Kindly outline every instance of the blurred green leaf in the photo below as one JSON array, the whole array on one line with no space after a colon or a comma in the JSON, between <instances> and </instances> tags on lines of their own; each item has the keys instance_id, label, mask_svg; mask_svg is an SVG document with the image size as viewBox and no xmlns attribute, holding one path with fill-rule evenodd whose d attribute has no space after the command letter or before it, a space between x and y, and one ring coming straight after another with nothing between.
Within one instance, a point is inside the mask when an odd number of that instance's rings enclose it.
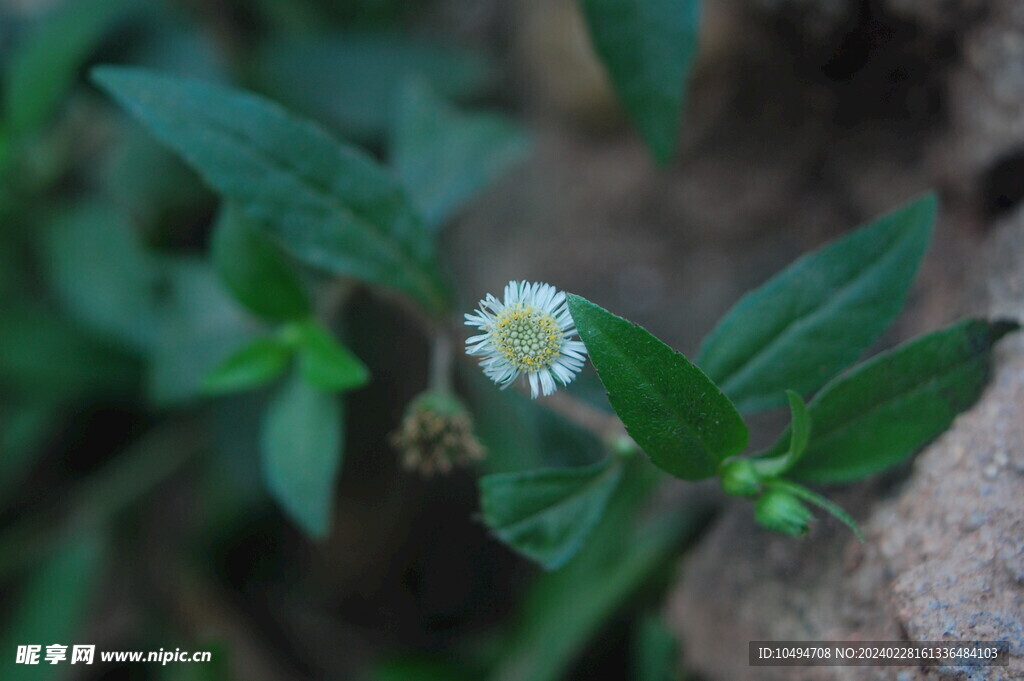
<instances>
[{"instance_id":1,"label":"blurred green leaf","mask_svg":"<svg viewBox=\"0 0 1024 681\"><path fill-rule=\"evenodd\" d=\"M654 576L673 559L683 538L700 526L707 510L698 501L667 514L640 514L656 484L664 478L659 470L634 457L624 462L625 470L621 484L614 494L604 517L578 556L561 570L541 575L528 589L511 635L501 644L501 655L488 679L492 681L559 681L588 642L643 584Z\"/></svg>"},{"instance_id":2,"label":"blurred green leaf","mask_svg":"<svg viewBox=\"0 0 1024 681\"><path fill-rule=\"evenodd\" d=\"M397 119L392 140L392 164L410 196L432 228L438 229L461 209L464 204L496 180L513 165L523 159L528 147L528 140L524 132L506 117L494 114L463 113L450 106L424 83L412 80L403 86L398 97Z\"/></svg>"},{"instance_id":3,"label":"blurred green leaf","mask_svg":"<svg viewBox=\"0 0 1024 681\"><path fill-rule=\"evenodd\" d=\"M746 412L782 405L786 388L803 395L814 392L838 372L852 364L870 344L876 340L900 310L929 242L938 202L933 194L927 194L810 254L805 255L757 289L745 295L705 339L696 363Z\"/></svg>"},{"instance_id":4,"label":"blurred green leaf","mask_svg":"<svg viewBox=\"0 0 1024 681\"><path fill-rule=\"evenodd\" d=\"M595 49L604 64L621 101L658 162L665 163L670 160L676 148L680 115L683 107L685 83L696 55L700 14L700 0L580 0Z\"/></svg>"},{"instance_id":5,"label":"blurred green leaf","mask_svg":"<svg viewBox=\"0 0 1024 681\"><path fill-rule=\"evenodd\" d=\"M198 259L180 258L166 260L166 299L160 309L158 338L148 358L148 392L150 400L159 407L178 404L201 397L205 377L241 346L254 339L261 330L227 293L209 264Z\"/></svg>"},{"instance_id":6,"label":"blurred green leaf","mask_svg":"<svg viewBox=\"0 0 1024 681\"><path fill-rule=\"evenodd\" d=\"M138 366L124 355L47 310L39 307L20 305L6 307L0 315L0 385L18 394L51 402L79 399L85 396L114 395L129 392L135 387L138 376Z\"/></svg>"},{"instance_id":7,"label":"blurred green leaf","mask_svg":"<svg viewBox=\"0 0 1024 681\"><path fill-rule=\"evenodd\" d=\"M925 335L875 357L833 380L809 403L809 412L813 428L806 453L788 473L792 477L814 482L826 483L856 480L896 465L947 428L956 416L975 402L987 381L992 348L1001 337L1019 327L1016 323L965 320L943 330ZM784 452L790 439L787 431L767 455Z\"/></svg>"},{"instance_id":8,"label":"blurred green leaf","mask_svg":"<svg viewBox=\"0 0 1024 681\"><path fill-rule=\"evenodd\" d=\"M104 190L118 210L128 216L139 232L146 235L147 240L157 243L181 230L199 222L205 222L219 200L192 170L173 153L138 126L132 124L113 146L102 168Z\"/></svg>"},{"instance_id":9,"label":"blurred green leaf","mask_svg":"<svg viewBox=\"0 0 1024 681\"><path fill-rule=\"evenodd\" d=\"M337 396L310 385L297 374L273 400L265 417L262 440L262 454L264 478L271 493L289 517L311 536L322 539L329 533L335 481L342 462L342 419Z\"/></svg>"},{"instance_id":10,"label":"blurred green leaf","mask_svg":"<svg viewBox=\"0 0 1024 681\"><path fill-rule=\"evenodd\" d=\"M680 677L680 653L677 637L659 616L650 615L641 620L636 632L634 659L634 671L631 677L637 681L678 681Z\"/></svg>"},{"instance_id":11,"label":"blurred green leaf","mask_svg":"<svg viewBox=\"0 0 1024 681\"><path fill-rule=\"evenodd\" d=\"M608 392L610 402L631 436L657 466L681 479L696 480L716 475L719 462L741 452L747 444L748 430L732 403L701 371L683 356L640 327L578 296L570 294L568 300L569 310L596 369Z\"/></svg>"},{"instance_id":12,"label":"blurred green leaf","mask_svg":"<svg viewBox=\"0 0 1024 681\"><path fill-rule=\"evenodd\" d=\"M292 325L296 336L300 361L300 372L304 380L312 386L327 391L345 391L354 389L366 384L369 379L369 370L352 352L338 342L318 321L310 320Z\"/></svg>"},{"instance_id":13,"label":"blurred green leaf","mask_svg":"<svg viewBox=\"0 0 1024 681\"><path fill-rule=\"evenodd\" d=\"M52 431L52 424L57 415L54 407L47 404L5 404L0 405L0 508L10 492L20 486L39 452L39 448Z\"/></svg>"},{"instance_id":14,"label":"blurred green leaf","mask_svg":"<svg viewBox=\"0 0 1024 681\"><path fill-rule=\"evenodd\" d=\"M100 575L105 552L103 542L92 532L82 532L68 538L61 548L33 573L25 589L20 595L5 625L0 649L3 653L0 668L3 678L23 681L50 680L64 673L63 668L71 662L73 644L85 642L75 636L87 613L87 609ZM41 645L38 665L15 664L18 645ZM45 662L46 646L54 643L68 646L65 661L55 666Z\"/></svg>"},{"instance_id":15,"label":"blurred green leaf","mask_svg":"<svg viewBox=\"0 0 1024 681\"><path fill-rule=\"evenodd\" d=\"M256 339L231 355L212 372L207 375L204 381L204 391L210 394L226 393L250 390L263 386L277 378L287 369L292 355L291 348L276 336Z\"/></svg>"},{"instance_id":16,"label":"blurred green leaf","mask_svg":"<svg viewBox=\"0 0 1024 681\"><path fill-rule=\"evenodd\" d=\"M254 81L260 91L291 108L320 121L347 136L366 141L383 138L394 125L396 97L400 86L411 78L423 79L436 92L446 98L462 99L479 92L489 79L490 69L486 61L474 52L454 47L449 43L411 36L403 33L351 33L308 36L267 42L257 48L250 61Z\"/></svg>"},{"instance_id":17,"label":"blurred green leaf","mask_svg":"<svg viewBox=\"0 0 1024 681\"><path fill-rule=\"evenodd\" d=\"M489 475L479 480L481 512L484 522L496 536L513 549L536 561L549 570L555 570L566 564L580 549L601 518L608 503L622 476L621 459L610 458L587 467L555 469L541 469L527 472Z\"/></svg>"},{"instance_id":18,"label":"blurred green leaf","mask_svg":"<svg viewBox=\"0 0 1024 681\"><path fill-rule=\"evenodd\" d=\"M122 9L128 4L127 0L65 0L25 40L13 56L7 70L7 86L4 101L6 118L14 133L22 134L43 124L54 114L85 60Z\"/></svg>"},{"instance_id":19,"label":"blurred green leaf","mask_svg":"<svg viewBox=\"0 0 1024 681\"><path fill-rule=\"evenodd\" d=\"M51 221L46 236L46 255L43 259L51 285L69 314L97 332L123 343L126 347L139 352L155 344L158 331L155 292L160 274L159 262L144 250L130 224L118 213L102 203L90 202L62 211Z\"/></svg>"},{"instance_id":20,"label":"blurred green leaf","mask_svg":"<svg viewBox=\"0 0 1024 681\"><path fill-rule=\"evenodd\" d=\"M435 312L446 307L446 297L436 269L433 240L398 183L370 158L351 147L340 144L320 128L291 115L273 103L256 96L189 79L178 79L139 69L106 67L94 70L95 81L147 125L159 139L182 155L213 187L242 206L250 217L269 230L289 252L304 262L340 274L346 274L406 292Z\"/></svg>"},{"instance_id":21,"label":"blurred green leaf","mask_svg":"<svg viewBox=\"0 0 1024 681\"><path fill-rule=\"evenodd\" d=\"M309 296L291 265L268 234L253 223L239 207L229 202L223 206L214 228L211 245L211 257L219 275L236 299L256 314L269 319L288 320L307 316L312 311Z\"/></svg>"}]
</instances>

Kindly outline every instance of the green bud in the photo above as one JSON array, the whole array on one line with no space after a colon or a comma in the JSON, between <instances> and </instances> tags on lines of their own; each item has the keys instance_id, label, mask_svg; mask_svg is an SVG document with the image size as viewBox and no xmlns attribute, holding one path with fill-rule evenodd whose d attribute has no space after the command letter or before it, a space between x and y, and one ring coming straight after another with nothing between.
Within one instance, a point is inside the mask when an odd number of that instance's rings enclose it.
<instances>
[{"instance_id":1,"label":"green bud","mask_svg":"<svg viewBox=\"0 0 1024 681\"><path fill-rule=\"evenodd\" d=\"M735 459L724 464L720 472L722 488L728 495L744 497L752 497L760 491L760 479L752 462L746 459Z\"/></svg>"},{"instance_id":2,"label":"green bud","mask_svg":"<svg viewBox=\"0 0 1024 681\"><path fill-rule=\"evenodd\" d=\"M808 524L812 517L811 511L800 501L790 493L780 490L769 490L757 500L755 511L755 517L758 523L769 529L793 536L799 536L808 532Z\"/></svg>"}]
</instances>

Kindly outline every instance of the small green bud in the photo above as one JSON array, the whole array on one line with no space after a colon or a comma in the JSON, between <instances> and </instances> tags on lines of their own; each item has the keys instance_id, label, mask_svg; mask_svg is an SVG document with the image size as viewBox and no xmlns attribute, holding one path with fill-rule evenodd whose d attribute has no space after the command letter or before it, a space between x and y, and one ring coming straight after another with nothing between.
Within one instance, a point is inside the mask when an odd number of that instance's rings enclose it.
<instances>
[{"instance_id":1,"label":"small green bud","mask_svg":"<svg viewBox=\"0 0 1024 681\"><path fill-rule=\"evenodd\" d=\"M757 500L755 511L755 517L758 523L769 529L793 536L798 536L804 534L808 531L808 524L812 517L811 511L800 501L790 493L780 490L769 490Z\"/></svg>"},{"instance_id":2,"label":"small green bud","mask_svg":"<svg viewBox=\"0 0 1024 681\"><path fill-rule=\"evenodd\" d=\"M471 416L459 400L446 392L426 392L417 397L408 405L401 427L389 437L392 445L402 453L402 466L408 470L415 470L425 477L432 477L435 473L448 474L455 465L463 465L484 458L484 449L474 435Z\"/></svg>"},{"instance_id":3,"label":"small green bud","mask_svg":"<svg viewBox=\"0 0 1024 681\"><path fill-rule=\"evenodd\" d=\"M735 459L724 464L720 470L722 488L728 495L744 497L752 497L760 491L760 479L752 462L746 459Z\"/></svg>"}]
</instances>

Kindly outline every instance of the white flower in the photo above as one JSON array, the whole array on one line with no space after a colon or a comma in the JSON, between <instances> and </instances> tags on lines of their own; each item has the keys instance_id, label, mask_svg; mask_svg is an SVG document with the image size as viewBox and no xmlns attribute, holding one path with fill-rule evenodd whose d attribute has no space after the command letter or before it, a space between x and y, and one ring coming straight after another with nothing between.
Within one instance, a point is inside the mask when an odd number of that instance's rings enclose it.
<instances>
[{"instance_id":1,"label":"white flower","mask_svg":"<svg viewBox=\"0 0 1024 681\"><path fill-rule=\"evenodd\" d=\"M557 389L556 380L563 385L569 384L584 364L586 349L583 343L572 338L577 332L567 306L565 293L548 284L511 281L505 288L503 302L488 294L473 314L465 314L466 325L478 327L483 333L467 339L467 354L484 358L480 363L485 375L505 389L523 374L528 377L533 399L541 392L547 397Z\"/></svg>"}]
</instances>

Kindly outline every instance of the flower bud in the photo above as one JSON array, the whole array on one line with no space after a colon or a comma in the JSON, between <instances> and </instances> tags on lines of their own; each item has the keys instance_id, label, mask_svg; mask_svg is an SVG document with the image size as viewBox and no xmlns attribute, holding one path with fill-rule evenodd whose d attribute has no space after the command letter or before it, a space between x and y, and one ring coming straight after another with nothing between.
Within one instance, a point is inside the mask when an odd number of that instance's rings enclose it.
<instances>
[{"instance_id":1,"label":"flower bud","mask_svg":"<svg viewBox=\"0 0 1024 681\"><path fill-rule=\"evenodd\" d=\"M755 511L755 517L758 523L769 529L793 536L798 536L804 534L808 531L808 524L812 517L810 510L799 500L790 493L779 490L769 490L757 500Z\"/></svg>"},{"instance_id":2,"label":"flower bud","mask_svg":"<svg viewBox=\"0 0 1024 681\"><path fill-rule=\"evenodd\" d=\"M389 438L392 445L402 454L402 466L408 470L415 470L425 477L432 477L435 473L448 474L455 465L464 465L484 458L484 450L474 434L470 415L460 401L450 394L437 392L426 392L414 399L409 405L401 425Z\"/></svg>"},{"instance_id":3,"label":"flower bud","mask_svg":"<svg viewBox=\"0 0 1024 681\"><path fill-rule=\"evenodd\" d=\"M751 497L757 494L760 489L760 479L752 462L746 459L735 459L724 464L720 470L722 488L728 494L734 496Z\"/></svg>"}]
</instances>

